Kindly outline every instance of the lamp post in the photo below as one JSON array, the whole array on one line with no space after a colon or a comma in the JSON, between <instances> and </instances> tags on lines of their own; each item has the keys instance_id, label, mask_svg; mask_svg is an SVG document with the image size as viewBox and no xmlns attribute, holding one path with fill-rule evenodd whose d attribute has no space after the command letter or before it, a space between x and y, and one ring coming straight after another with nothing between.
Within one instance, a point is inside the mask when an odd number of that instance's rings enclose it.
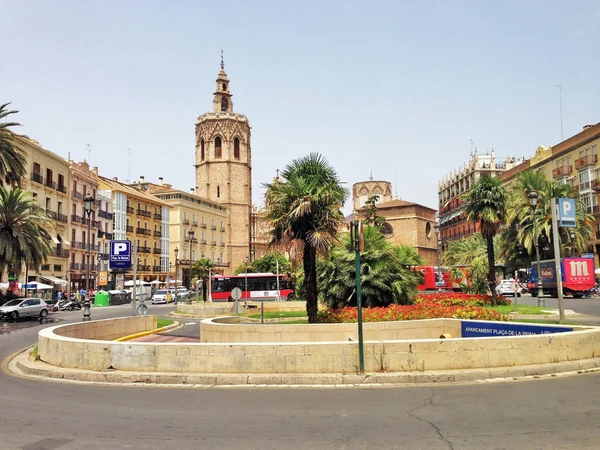
<instances>
[{"instance_id":1,"label":"lamp post","mask_svg":"<svg viewBox=\"0 0 600 450\"><path fill-rule=\"evenodd\" d=\"M572 245L572 256L575 256L575 251L576 253L575 247L575 243L574 238L575 240L575 233L571 229L570 234Z\"/></svg>"},{"instance_id":2,"label":"lamp post","mask_svg":"<svg viewBox=\"0 0 600 450\"><path fill-rule=\"evenodd\" d=\"M177 291L177 287L178 265L178 258L179 250L177 246L174 250L175 262L175 291ZM169 288L169 286L167 286L167 291Z\"/></svg>"},{"instance_id":3,"label":"lamp post","mask_svg":"<svg viewBox=\"0 0 600 450\"><path fill-rule=\"evenodd\" d=\"M84 199L85 209L87 216L88 221L87 236L87 263L86 286L87 294L85 297L83 304L83 321L91 321L90 306L90 276L91 254L90 238L91 232L91 218L92 208L95 200L88 191Z\"/></svg>"},{"instance_id":4,"label":"lamp post","mask_svg":"<svg viewBox=\"0 0 600 450\"><path fill-rule=\"evenodd\" d=\"M189 262L190 290L191 291L193 286L192 279L192 248L193 240L195 232L191 229L189 232L188 230L189 244L190 253L189 258L190 258Z\"/></svg>"},{"instance_id":5,"label":"lamp post","mask_svg":"<svg viewBox=\"0 0 600 450\"><path fill-rule=\"evenodd\" d=\"M543 298L543 288L542 284L540 264L539 243L539 239L537 235L537 222L535 216L536 211L537 207L538 195L535 191L531 191L528 195L529 200L533 210L534 243L536 251L537 269L537 287L538 307L545 307L545 301Z\"/></svg>"},{"instance_id":6,"label":"lamp post","mask_svg":"<svg viewBox=\"0 0 600 450\"><path fill-rule=\"evenodd\" d=\"M437 272L438 276L436 281L436 285L440 290L440 286L443 286L441 270L440 263L440 241L439 236L440 226L438 221L434 226L435 233L436 235L437 247L437 251L436 251L438 267L437 268Z\"/></svg>"}]
</instances>

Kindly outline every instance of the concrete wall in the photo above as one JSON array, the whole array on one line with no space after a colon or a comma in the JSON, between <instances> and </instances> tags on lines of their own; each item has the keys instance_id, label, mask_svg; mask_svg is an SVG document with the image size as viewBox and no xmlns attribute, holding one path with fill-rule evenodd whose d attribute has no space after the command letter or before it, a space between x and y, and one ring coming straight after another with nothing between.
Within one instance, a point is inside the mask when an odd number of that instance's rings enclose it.
<instances>
[{"instance_id":1,"label":"concrete wall","mask_svg":"<svg viewBox=\"0 0 600 450\"><path fill-rule=\"evenodd\" d=\"M211 303L198 303L186 304L178 303L177 310L185 314L190 314L199 317L215 317L232 314L234 313L234 302L215 302ZM264 311L269 312L306 311L306 301L284 301L280 302L272 301L264 301ZM240 313L261 313L261 302L245 301L239 303L240 307Z\"/></svg>"},{"instance_id":2,"label":"concrete wall","mask_svg":"<svg viewBox=\"0 0 600 450\"><path fill-rule=\"evenodd\" d=\"M217 374L304 373L355 373L358 365L358 346L356 342L229 343L200 343L196 344L129 342L87 340L65 336L80 333L86 335L114 335L111 322L133 322L125 326L129 332L152 328L147 317L126 318L47 328L39 332L38 350L41 360L55 366L103 371L113 369L126 371ZM578 328L578 331L557 334L508 337L371 341L365 342L365 371L370 372L391 372L468 369L554 363L592 358L600 355L600 328ZM455 327L460 327L460 320L441 319L445 322L456 322ZM94 328L98 331L92 333L88 330ZM106 322L102 327L98 322ZM334 329L337 324L330 325Z\"/></svg>"},{"instance_id":3,"label":"concrete wall","mask_svg":"<svg viewBox=\"0 0 600 450\"><path fill-rule=\"evenodd\" d=\"M215 343L260 342L326 342L358 340L358 331L356 323L335 324L235 324L230 317L221 319L208 319L201 322L201 330L200 334L202 342ZM365 340L437 339L443 334L449 333L454 337L460 337L461 329L461 321L438 319L425 320L386 322L372 322L363 324L363 335Z\"/></svg>"}]
</instances>

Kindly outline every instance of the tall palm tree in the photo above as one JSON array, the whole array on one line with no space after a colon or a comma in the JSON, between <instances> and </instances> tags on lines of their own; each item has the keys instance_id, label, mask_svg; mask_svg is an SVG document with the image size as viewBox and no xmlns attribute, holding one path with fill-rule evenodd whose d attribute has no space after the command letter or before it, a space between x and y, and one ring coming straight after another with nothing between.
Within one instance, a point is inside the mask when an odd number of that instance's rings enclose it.
<instances>
[{"instance_id":1,"label":"tall palm tree","mask_svg":"<svg viewBox=\"0 0 600 450\"><path fill-rule=\"evenodd\" d=\"M10 188L0 187L0 274L6 270L18 276L24 264L37 271L52 252L52 241L48 230L54 228L54 222L43 209L38 206L29 193L25 192L18 188Z\"/></svg>"},{"instance_id":2,"label":"tall palm tree","mask_svg":"<svg viewBox=\"0 0 600 450\"><path fill-rule=\"evenodd\" d=\"M505 219L506 197L506 192L498 178L487 176L482 176L471 188L464 197L467 203L466 209L467 219L478 222L480 227L480 232L486 243L486 248L488 263L488 271L487 280L492 296L492 303L496 305L495 278L495 273L494 236L497 234Z\"/></svg>"},{"instance_id":3,"label":"tall palm tree","mask_svg":"<svg viewBox=\"0 0 600 450\"><path fill-rule=\"evenodd\" d=\"M202 258L194 264L192 270L192 274L195 274L198 278L202 280L202 289L203 299L206 303L207 297L207 283L211 281L208 279L210 270L213 266L213 262L207 258Z\"/></svg>"},{"instance_id":4,"label":"tall palm tree","mask_svg":"<svg viewBox=\"0 0 600 450\"><path fill-rule=\"evenodd\" d=\"M8 122L8 115L15 114L19 111L11 110L6 109L10 103L0 104L0 186L5 184L19 186L21 179L26 175L26 158L25 153L17 141L15 133L8 128L21 125L15 122Z\"/></svg>"},{"instance_id":5,"label":"tall palm tree","mask_svg":"<svg viewBox=\"0 0 600 450\"><path fill-rule=\"evenodd\" d=\"M294 246L302 254L308 318L310 323L316 322L318 308L316 262L318 253L325 253L331 244L336 241L337 231L345 219L340 209L348 194L347 190L341 186L337 173L322 155L313 152L307 156L291 161L281 174L281 179L277 179L272 183L264 184L266 191L265 195L266 219L270 226L271 245Z\"/></svg>"},{"instance_id":6,"label":"tall palm tree","mask_svg":"<svg viewBox=\"0 0 600 450\"><path fill-rule=\"evenodd\" d=\"M411 271L411 267L423 264L414 247L405 246L395 247L388 241L376 227L368 226L364 228L364 250L361 254L361 296L362 304L366 307L386 306L393 303L407 304L412 302L418 293L416 287L421 283L421 277L415 272ZM354 242L351 242L349 232L343 235L341 244L332 248L328 260L319 264L319 300L333 308L357 305L356 286L356 271Z\"/></svg>"},{"instance_id":7,"label":"tall palm tree","mask_svg":"<svg viewBox=\"0 0 600 450\"><path fill-rule=\"evenodd\" d=\"M454 266L455 270L452 272L453 278L464 279L464 274L462 270L467 270L468 279L461 281L462 287L465 291L482 294L486 293L488 289L487 283L488 265L486 242L481 234L475 234L464 239L451 241L443 255L443 263L450 266ZM495 242L494 246L495 252L497 247ZM497 236L493 239L497 240L500 236Z\"/></svg>"}]
</instances>

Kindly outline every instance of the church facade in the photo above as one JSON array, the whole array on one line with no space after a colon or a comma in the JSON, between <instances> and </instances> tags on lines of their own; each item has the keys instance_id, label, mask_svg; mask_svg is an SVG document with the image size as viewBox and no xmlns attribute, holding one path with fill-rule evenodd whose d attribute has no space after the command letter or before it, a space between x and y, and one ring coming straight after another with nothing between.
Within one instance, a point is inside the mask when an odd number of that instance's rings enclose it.
<instances>
[{"instance_id":1,"label":"church facade","mask_svg":"<svg viewBox=\"0 0 600 450\"><path fill-rule=\"evenodd\" d=\"M225 71L223 61L221 61L221 68L216 80L216 90L213 95L213 110L198 117L196 123L196 145L195 160L196 194L201 197L223 205L228 211L226 227L229 240L223 265L227 265L226 273L230 273L239 265L250 261L251 226L250 221L252 199L251 128L247 117L234 111L232 97L229 87L229 80Z\"/></svg>"}]
</instances>

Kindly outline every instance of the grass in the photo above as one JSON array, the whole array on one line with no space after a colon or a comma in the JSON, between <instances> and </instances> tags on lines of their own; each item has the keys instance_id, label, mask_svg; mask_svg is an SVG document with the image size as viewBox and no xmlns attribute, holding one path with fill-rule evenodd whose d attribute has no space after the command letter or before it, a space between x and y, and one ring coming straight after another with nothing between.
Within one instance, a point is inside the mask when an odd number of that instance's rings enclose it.
<instances>
[{"instance_id":1,"label":"grass","mask_svg":"<svg viewBox=\"0 0 600 450\"><path fill-rule=\"evenodd\" d=\"M30 358L31 358L35 361L41 360L40 359L40 357L38 353L38 345L34 346L30 353Z\"/></svg>"},{"instance_id":2,"label":"grass","mask_svg":"<svg viewBox=\"0 0 600 450\"><path fill-rule=\"evenodd\" d=\"M280 312L274 311L276 312L264 312L264 318L267 319L286 318L293 317L306 317L307 315L306 311L284 311ZM250 318L260 319L261 317L260 311L257 315L254 311L252 314L245 315ZM291 323L290 321L285 323Z\"/></svg>"},{"instance_id":3,"label":"grass","mask_svg":"<svg viewBox=\"0 0 600 450\"><path fill-rule=\"evenodd\" d=\"M517 304L517 314L530 315L539 315L548 314L542 311L549 309L535 306L523 305ZM489 306L483 308L494 310L502 314L508 314L514 311L514 305L500 305L493 307Z\"/></svg>"},{"instance_id":4,"label":"grass","mask_svg":"<svg viewBox=\"0 0 600 450\"><path fill-rule=\"evenodd\" d=\"M174 321L173 320L165 319L158 319L157 324L157 328L160 328L168 326L174 323Z\"/></svg>"}]
</instances>

